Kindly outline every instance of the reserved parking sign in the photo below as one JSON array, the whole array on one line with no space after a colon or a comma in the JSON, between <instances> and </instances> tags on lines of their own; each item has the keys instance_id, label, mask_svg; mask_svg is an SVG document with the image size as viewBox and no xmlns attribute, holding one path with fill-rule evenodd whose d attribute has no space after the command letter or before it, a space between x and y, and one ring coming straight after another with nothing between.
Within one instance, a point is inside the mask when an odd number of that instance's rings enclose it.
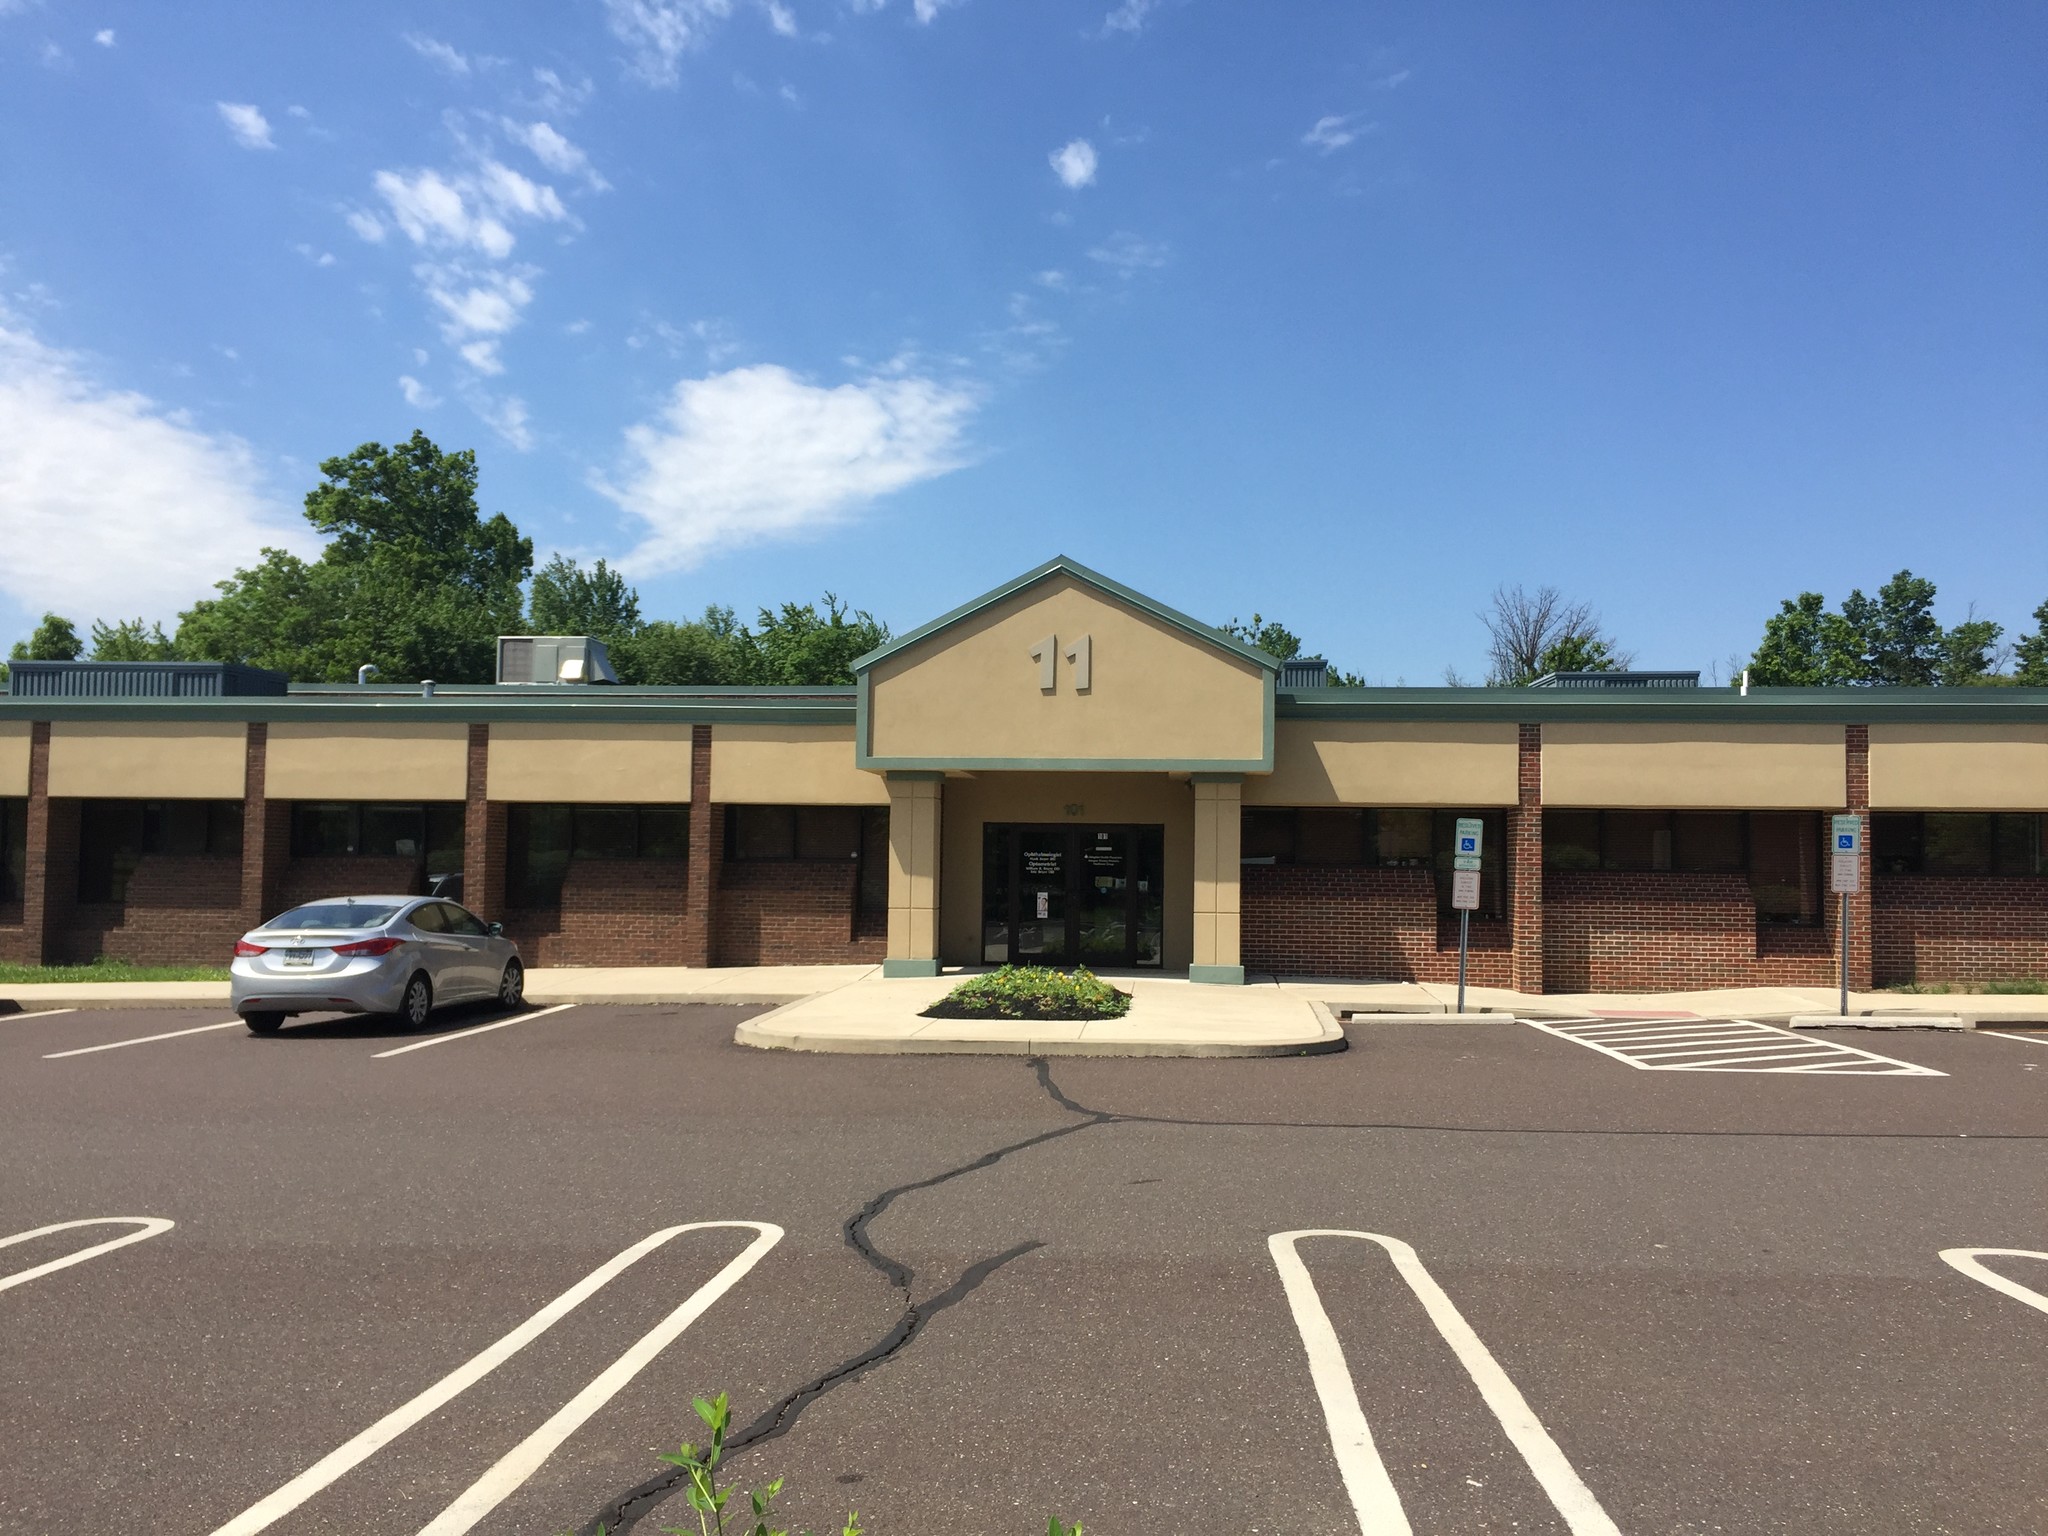
<instances>
[{"instance_id":1,"label":"reserved parking sign","mask_svg":"<svg viewBox=\"0 0 2048 1536\"><path fill-rule=\"evenodd\" d=\"M1852 894L1860 891L1862 820L1861 815L1835 815L1831 819L1830 889L1835 894Z\"/></svg>"}]
</instances>

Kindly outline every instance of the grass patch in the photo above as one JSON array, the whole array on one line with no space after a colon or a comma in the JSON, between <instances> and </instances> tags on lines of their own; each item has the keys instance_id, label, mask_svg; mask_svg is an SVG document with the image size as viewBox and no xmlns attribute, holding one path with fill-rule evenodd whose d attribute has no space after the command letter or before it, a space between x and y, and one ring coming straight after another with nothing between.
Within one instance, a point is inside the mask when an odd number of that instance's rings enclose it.
<instances>
[{"instance_id":1,"label":"grass patch","mask_svg":"<svg viewBox=\"0 0 2048 1536\"><path fill-rule=\"evenodd\" d=\"M97 960L88 964L46 966L0 963L0 984L202 981L228 981L230 974L226 966L137 966L115 961Z\"/></svg>"},{"instance_id":2,"label":"grass patch","mask_svg":"<svg viewBox=\"0 0 2048 1536\"><path fill-rule=\"evenodd\" d=\"M1004 966L993 972L966 980L922 1013L925 1017L959 1019L1010 1019L1044 1021L1083 1021L1116 1018L1128 1013L1131 995L1114 987L1083 967L1067 972L1024 966Z\"/></svg>"},{"instance_id":3,"label":"grass patch","mask_svg":"<svg viewBox=\"0 0 2048 1536\"><path fill-rule=\"evenodd\" d=\"M2023 977L1993 980L1982 983L1896 983L1877 989L1887 993L1930 995L1960 994L1965 995L2048 995L2048 979Z\"/></svg>"}]
</instances>

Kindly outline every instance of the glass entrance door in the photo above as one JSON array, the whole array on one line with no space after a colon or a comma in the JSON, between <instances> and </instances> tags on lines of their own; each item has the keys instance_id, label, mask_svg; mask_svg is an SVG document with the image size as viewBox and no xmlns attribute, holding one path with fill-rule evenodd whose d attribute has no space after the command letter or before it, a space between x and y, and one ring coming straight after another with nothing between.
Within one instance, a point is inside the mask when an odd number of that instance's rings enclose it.
<instances>
[{"instance_id":1,"label":"glass entrance door","mask_svg":"<svg viewBox=\"0 0 2048 1536\"><path fill-rule=\"evenodd\" d=\"M984 831L982 926L984 962L1058 966L1155 967L1162 963L1163 878L1163 828L1144 826L1107 827L988 825Z\"/></svg>"}]
</instances>

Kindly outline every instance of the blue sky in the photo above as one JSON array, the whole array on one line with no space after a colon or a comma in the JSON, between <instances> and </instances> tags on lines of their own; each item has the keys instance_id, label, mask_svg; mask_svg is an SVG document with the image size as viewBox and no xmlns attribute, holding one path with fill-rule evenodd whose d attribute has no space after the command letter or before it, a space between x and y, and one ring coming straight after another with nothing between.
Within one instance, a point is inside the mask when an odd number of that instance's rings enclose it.
<instances>
[{"instance_id":1,"label":"blue sky","mask_svg":"<svg viewBox=\"0 0 2048 1536\"><path fill-rule=\"evenodd\" d=\"M1430 5L1139 0L588 0L551 6L355 0L348 7L0 0L0 636L22 634L40 611L168 619L265 542L312 549L297 510L321 458L414 429L480 454L483 498L552 550L625 562L651 616L837 592L904 630L1061 551L1212 621L1263 610L1373 681L1423 683L1484 668L1478 609L1497 582L1552 583L1591 603L1644 666L1725 666L1787 594L1875 586L1903 565L1937 581L1949 619L1971 606L2017 630L2048 595L2048 12L2035 5Z\"/></svg>"}]
</instances>

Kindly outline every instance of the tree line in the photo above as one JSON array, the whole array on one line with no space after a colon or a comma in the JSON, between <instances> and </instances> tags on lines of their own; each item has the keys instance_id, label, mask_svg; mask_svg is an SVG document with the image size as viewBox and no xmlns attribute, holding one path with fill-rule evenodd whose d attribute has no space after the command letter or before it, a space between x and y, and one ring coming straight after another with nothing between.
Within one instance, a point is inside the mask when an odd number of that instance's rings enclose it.
<instances>
[{"instance_id":1,"label":"tree line","mask_svg":"<svg viewBox=\"0 0 2048 1536\"><path fill-rule=\"evenodd\" d=\"M852 682L851 661L892 637L886 624L836 598L761 608L750 625L730 606L711 604L694 620L645 619L637 592L601 558L591 568L558 554L535 571L533 543L504 514L481 515L474 450L445 452L419 430L399 445L369 443L320 464L321 483L305 497L306 520L327 542L312 561L273 547L180 615L176 627L95 620L83 636L70 619L51 613L11 653L13 659L236 662L274 669L302 682L349 682L366 662L386 681L491 682L497 636L510 633L588 634L605 641L621 683L669 686L820 686ZM1858 588L1833 609L1814 591L1783 601L1746 664L1756 686L2048 686L2048 600L2033 612L2035 628L2007 644L2005 627L1973 614L1948 627L1935 617L1936 584L1902 569L1869 598ZM1635 657L1604 629L1592 607L1547 585L1529 592L1518 584L1498 587L1479 617L1488 635L1488 687L1525 686L1550 672L1626 670ZM1300 656L1304 642L1289 626L1258 613L1222 624L1223 631L1284 661ZM1362 676L1331 666L1332 686L1360 686ZM1465 680L1447 668L1444 682L1463 687Z\"/></svg>"}]
</instances>

